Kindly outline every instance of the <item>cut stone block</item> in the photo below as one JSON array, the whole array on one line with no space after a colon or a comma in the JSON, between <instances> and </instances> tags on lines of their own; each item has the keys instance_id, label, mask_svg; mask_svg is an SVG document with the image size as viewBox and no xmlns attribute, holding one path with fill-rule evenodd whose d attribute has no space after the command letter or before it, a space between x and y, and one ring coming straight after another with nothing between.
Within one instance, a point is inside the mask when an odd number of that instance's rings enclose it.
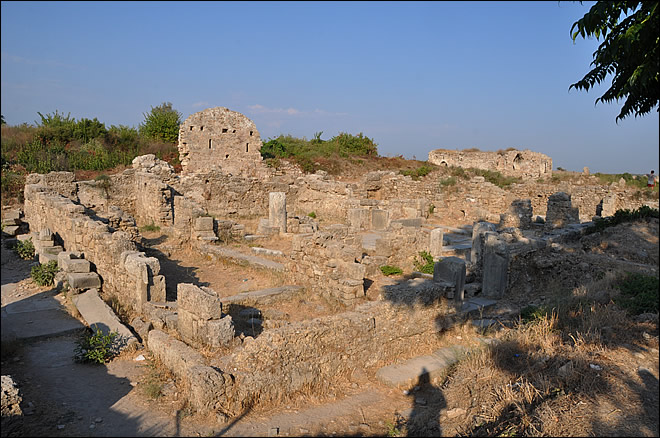
<instances>
[{"instance_id":1,"label":"cut stone block","mask_svg":"<svg viewBox=\"0 0 660 438\"><path fill-rule=\"evenodd\" d=\"M3 229L3 232L11 236L15 236L19 228L19 226L17 225L5 225Z\"/></svg>"},{"instance_id":2,"label":"cut stone block","mask_svg":"<svg viewBox=\"0 0 660 438\"><path fill-rule=\"evenodd\" d=\"M101 280L98 274L93 272L86 273L70 273L66 276L70 287L74 289L79 289L81 290L101 287Z\"/></svg>"},{"instance_id":3,"label":"cut stone block","mask_svg":"<svg viewBox=\"0 0 660 438\"><path fill-rule=\"evenodd\" d=\"M209 216L202 216L204 217L199 217L195 219L195 225L194 229L197 231L209 231L213 232L214 226L214 218Z\"/></svg>"},{"instance_id":4,"label":"cut stone block","mask_svg":"<svg viewBox=\"0 0 660 438\"><path fill-rule=\"evenodd\" d=\"M221 318L222 312L222 303L218 295L208 288L203 289L191 284L181 283L177 285L177 298L179 309L184 309L192 313L204 321L208 320Z\"/></svg>"},{"instance_id":5,"label":"cut stone block","mask_svg":"<svg viewBox=\"0 0 660 438\"><path fill-rule=\"evenodd\" d=\"M281 233L287 233L287 221L286 198L286 193L282 192L271 192L269 195L269 226L278 228Z\"/></svg>"},{"instance_id":6,"label":"cut stone block","mask_svg":"<svg viewBox=\"0 0 660 438\"><path fill-rule=\"evenodd\" d=\"M365 208L356 208L348 210L348 225L354 228L359 229L368 229L370 224L370 211Z\"/></svg>"},{"instance_id":7,"label":"cut stone block","mask_svg":"<svg viewBox=\"0 0 660 438\"><path fill-rule=\"evenodd\" d=\"M508 284L509 253L506 243L500 240L497 233L486 232L485 235L485 243L483 257L483 270L482 291L483 297L500 298L503 296Z\"/></svg>"},{"instance_id":8,"label":"cut stone block","mask_svg":"<svg viewBox=\"0 0 660 438\"><path fill-rule=\"evenodd\" d=\"M377 230L384 230L388 228L389 224L389 210L372 209L371 212L371 219L372 229Z\"/></svg>"},{"instance_id":9,"label":"cut stone block","mask_svg":"<svg viewBox=\"0 0 660 438\"><path fill-rule=\"evenodd\" d=\"M409 219L403 219L393 220L392 223L400 223L402 226L407 227L421 227L422 222L422 218L413 218Z\"/></svg>"},{"instance_id":10,"label":"cut stone block","mask_svg":"<svg viewBox=\"0 0 660 438\"><path fill-rule=\"evenodd\" d=\"M58 263L60 268L66 272L71 273L89 273L91 266L89 261L84 259L72 259L58 258Z\"/></svg>"},{"instance_id":11,"label":"cut stone block","mask_svg":"<svg viewBox=\"0 0 660 438\"><path fill-rule=\"evenodd\" d=\"M47 264L52 261L58 262L57 255L55 254L43 253L39 253L39 263L42 264Z\"/></svg>"},{"instance_id":12,"label":"cut stone block","mask_svg":"<svg viewBox=\"0 0 660 438\"><path fill-rule=\"evenodd\" d=\"M436 228L430 231L430 243L429 245L430 251L429 251L434 260L439 259L442 255L442 251L444 231L442 228Z\"/></svg>"},{"instance_id":13,"label":"cut stone block","mask_svg":"<svg viewBox=\"0 0 660 438\"><path fill-rule=\"evenodd\" d=\"M464 300L464 290L466 274L466 265L465 260L455 257L447 257L438 262L435 263L433 277L434 282L447 282L454 285L454 298L459 301Z\"/></svg>"},{"instance_id":14,"label":"cut stone block","mask_svg":"<svg viewBox=\"0 0 660 438\"><path fill-rule=\"evenodd\" d=\"M206 324L205 343L213 347L223 346L229 344L235 336L235 331L233 321L231 316L227 315L220 319L208 321Z\"/></svg>"}]
</instances>

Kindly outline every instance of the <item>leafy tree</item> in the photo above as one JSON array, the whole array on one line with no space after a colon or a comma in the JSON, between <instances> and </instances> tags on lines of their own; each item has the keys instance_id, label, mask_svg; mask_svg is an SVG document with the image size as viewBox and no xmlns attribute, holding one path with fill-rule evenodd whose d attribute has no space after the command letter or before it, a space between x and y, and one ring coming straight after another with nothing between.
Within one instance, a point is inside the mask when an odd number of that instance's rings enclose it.
<instances>
[{"instance_id":1,"label":"leafy tree","mask_svg":"<svg viewBox=\"0 0 660 438\"><path fill-rule=\"evenodd\" d=\"M73 134L74 138L81 140L85 143L92 139L97 138L105 138L108 132L104 124L95 118L92 120L85 118L80 119L75 126Z\"/></svg>"},{"instance_id":2,"label":"leafy tree","mask_svg":"<svg viewBox=\"0 0 660 438\"><path fill-rule=\"evenodd\" d=\"M152 107L150 112L144 114L145 120L140 126L140 132L144 137L171 143L176 143L178 139L179 126L181 123L181 114L172 108L172 102L165 102L156 107Z\"/></svg>"},{"instance_id":3,"label":"leafy tree","mask_svg":"<svg viewBox=\"0 0 660 438\"><path fill-rule=\"evenodd\" d=\"M594 59L590 65L594 67L579 81L573 84L569 88L588 90L596 84L603 82L608 74L613 74L611 87L600 97L596 99L596 103L625 100L616 121L632 114L641 116L650 112L660 102L660 32L660 22L658 16L658 1L649 2L635 1L598 1L586 14L571 27L571 34L574 42L579 34L582 38L595 36L598 40L602 35L603 41L593 55Z\"/></svg>"},{"instance_id":4,"label":"leafy tree","mask_svg":"<svg viewBox=\"0 0 660 438\"><path fill-rule=\"evenodd\" d=\"M0 115L0 125L5 125L6 123L4 116L5 115Z\"/></svg>"},{"instance_id":5,"label":"leafy tree","mask_svg":"<svg viewBox=\"0 0 660 438\"><path fill-rule=\"evenodd\" d=\"M43 115L42 113L37 112L41 119L41 122L35 121L38 127L36 135L40 142L45 145L49 145L54 143L65 144L69 142L74 137L73 134L76 127L76 123L75 118L71 118L69 113L65 116L56 110L55 113Z\"/></svg>"}]
</instances>

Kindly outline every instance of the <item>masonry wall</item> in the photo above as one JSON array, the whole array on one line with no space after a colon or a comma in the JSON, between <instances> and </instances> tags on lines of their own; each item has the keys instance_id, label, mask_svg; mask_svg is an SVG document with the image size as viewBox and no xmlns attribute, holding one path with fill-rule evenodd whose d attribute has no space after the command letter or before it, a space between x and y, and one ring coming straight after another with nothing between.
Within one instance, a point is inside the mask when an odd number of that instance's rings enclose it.
<instances>
[{"instance_id":1,"label":"masonry wall","mask_svg":"<svg viewBox=\"0 0 660 438\"><path fill-rule=\"evenodd\" d=\"M520 177L527 179L533 178L548 177L552 176L552 159L546 155L528 150L507 149L506 151L491 152L485 151L471 151L467 150L459 151L440 149L429 151L429 162L441 166L452 166L466 168L473 168L498 171L504 175Z\"/></svg>"},{"instance_id":2,"label":"masonry wall","mask_svg":"<svg viewBox=\"0 0 660 438\"><path fill-rule=\"evenodd\" d=\"M85 214L85 207L61 195L47 186L38 184L25 184L25 221L29 223L30 230L38 232L43 229L48 228L61 239L65 250L82 252L85 258L91 262L102 279L102 288L105 293L117 296L121 304L139 311L142 303L150 300L165 301L165 278L159 274L160 267L157 259L146 257L144 253L137 251L136 245L128 233L121 231L112 232L110 228L102 222L91 218Z\"/></svg>"},{"instance_id":3,"label":"masonry wall","mask_svg":"<svg viewBox=\"0 0 660 438\"><path fill-rule=\"evenodd\" d=\"M189 116L180 127L178 145L180 159L184 173L208 170L215 168L234 174L256 172L257 167L261 165L262 158L260 152L262 141L254 123L243 115L223 107L216 107L207 109Z\"/></svg>"}]
</instances>

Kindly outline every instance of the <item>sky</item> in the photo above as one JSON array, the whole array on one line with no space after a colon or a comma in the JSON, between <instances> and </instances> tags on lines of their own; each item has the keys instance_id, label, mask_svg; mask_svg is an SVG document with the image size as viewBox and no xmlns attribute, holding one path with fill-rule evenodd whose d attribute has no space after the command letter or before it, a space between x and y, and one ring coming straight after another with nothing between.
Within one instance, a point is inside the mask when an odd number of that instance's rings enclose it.
<instances>
[{"instance_id":1,"label":"sky","mask_svg":"<svg viewBox=\"0 0 660 438\"><path fill-rule=\"evenodd\" d=\"M659 119L657 110L643 117L629 117L616 123L622 102L594 104L610 85L611 80L586 92L568 88L588 73L598 39L571 39L570 28L595 2L189 2L1 2L1 111L8 125L35 124L40 115L59 112L77 119L96 117L106 125L138 126L151 108L170 101L183 119L203 109L220 106L242 113L255 123L264 141L282 134L311 139L319 131L325 141L342 132L365 135L377 142L379 155L427 160L430 150L477 148L485 152L513 147L544 153L553 159L553 167L580 172L586 165L592 173L647 173L659 169Z\"/></svg>"}]
</instances>

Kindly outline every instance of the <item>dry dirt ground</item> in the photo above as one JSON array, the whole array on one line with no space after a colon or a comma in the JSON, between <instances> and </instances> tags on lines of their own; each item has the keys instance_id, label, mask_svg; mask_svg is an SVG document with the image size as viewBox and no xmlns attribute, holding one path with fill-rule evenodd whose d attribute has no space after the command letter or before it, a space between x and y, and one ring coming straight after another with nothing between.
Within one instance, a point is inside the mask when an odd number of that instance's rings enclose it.
<instances>
[{"instance_id":1,"label":"dry dirt ground","mask_svg":"<svg viewBox=\"0 0 660 438\"><path fill-rule=\"evenodd\" d=\"M176 380L152 361L145 350L126 353L105 365L76 365L71 358L76 338L62 337L21 345L2 345L2 374L11 374L19 384L23 397L23 436L445 436L658 436L658 316L638 319L627 317L608 304L612 290L596 291L592 285L609 272L631 266L645 267L658 274L658 219L623 225L538 256L551 260L550 266L530 263L531 280L517 279L511 293L489 312L504 323L484 334L467 320L450 328L438 339L416 349L415 356L452 344L474 346L477 335L499 339L495 347L472 354L449 371L445 379L431 381L423 378L409 391L390 389L378 383L372 375L356 373L350 380L333 382L331 392L323 396L302 395L277 407L262 406L228 421L192 414L182 399ZM285 279L235 264L213 262L196 253L186 252L156 233L144 236L153 253L160 252L164 271L182 281L191 281L230 293L280 285ZM592 314L602 313L600 325L567 338L553 321L521 328L515 324L519 310L527 304L552 304L553 295L568 290L573 294L591 294L601 301L591 303ZM2 248L2 278L19 284L11 297L2 296L2 304L46 291L29 280L29 264ZM338 310L328 303L309 297L282 311L298 315L314 310L320 315ZM266 247L286 249L286 242L274 242ZM592 258L588 267L578 265L580 259ZM134 361L141 353L147 360ZM574 318L586 319L586 311ZM302 312L295 306L310 306Z\"/></svg>"}]
</instances>

